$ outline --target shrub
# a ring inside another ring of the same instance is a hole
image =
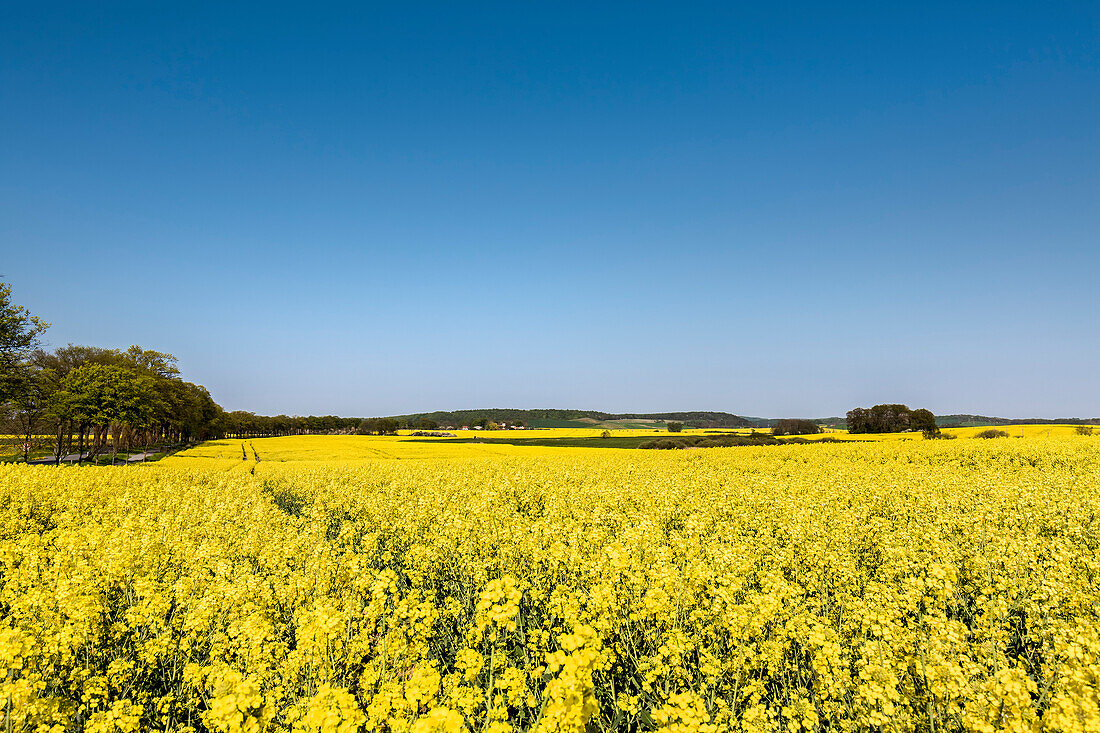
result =
[[[1006,431],[998,429],[988,429],[978,433],[973,437],[978,438],[987,439],[1008,437],[1008,433]]]
[[[660,450],[677,449],[685,447],[684,442],[667,439],[660,439],[645,442],[637,446],[641,449],[656,449]]]
[[[641,444],[637,448],[646,449],[703,448],[769,445],[782,445],[785,443],[767,433],[747,435],[728,434],[715,436],[709,435],[697,435],[674,438],[666,438],[648,441]]]
[[[681,432],[683,428],[683,422],[668,422],[666,427],[667,427],[668,432],[672,432],[677,433]]]
[[[606,429],[601,432],[600,437],[601,438],[610,438],[611,434],[609,430]]]
[[[1093,435],[1093,426],[1085,425],[1079,425],[1076,429],[1076,433],[1080,435]]]
[[[821,427],[812,421],[804,419],[782,419],[777,422],[773,429],[773,435],[781,436],[790,435],[802,435],[817,434],[822,432]]]

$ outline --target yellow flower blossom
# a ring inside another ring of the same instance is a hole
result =
[[[262,462],[232,460],[229,442],[208,443],[157,464],[124,468],[0,466],[0,724],[14,731],[219,731],[431,733],[627,730],[779,732],[1100,733],[1100,440],[1014,427],[1014,440],[923,441],[894,435],[873,441],[676,451],[495,446],[387,436],[303,436],[250,440]]]

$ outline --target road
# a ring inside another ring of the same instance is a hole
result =
[[[120,456],[117,463],[132,463],[141,462],[156,455],[158,451],[150,451],[126,456]],[[57,461],[52,457],[28,461],[29,465],[52,465]],[[75,463],[81,456],[76,453],[72,453],[61,457],[61,462],[68,463]],[[82,459],[88,459],[91,455],[85,452]]]

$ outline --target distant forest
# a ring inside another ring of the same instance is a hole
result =
[[[730,413],[701,411],[658,413],[611,413],[599,411],[552,409],[514,409],[492,408],[482,409],[432,412],[390,416],[401,424],[416,425],[429,421],[445,427],[459,427],[490,423],[525,426],[535,428],[566,427],[597,427],[603,424],[617,421],[662,422],[682,422],[685,427],[702,428],[745,428],[754,427],[753,421]]]
[[[936,423],[941,428],[974,427],[986,427],[1012,425],[1059,424],[1064,425],[1100,425],[1100,418],[1005,418],[966,414],[936,415]],[[815,418],[810,420],[826,428],[844,429],[848,427],[845,417],[835,416],[833,417]],[[777,419],[747,418],[754,427],[774,427]]]
[[[648,423],[681,422],[687,428],[774,428],[782,418],[770,418],[741,416],[726,412],[700,411],[657,413],[612,413],[588,410],[490,408],[452,411],[440,411],[389,416],[403,426],[431,425],[456,428],[492,423],[523,426],[532,428],[571,427],[616,427],[615,423],[629,422]],[[939,428],[997,426],[1027,424],[1082,424],[1100,425],[1100,418],[1062,418],[1054,419],[1028,418],[1016,419],[964,414],[935,416]],[[847,429],[845,416],[811,418],[810,421],[827,428]]]
[[[1014,419],[963,414],[937,416],[937,422],[941,428],[946,427],[976,427],[1010,425],[1039,424],[1100,425],[1100,418],[1056,418],[1052,419],[1036,418],[1028,418]]]

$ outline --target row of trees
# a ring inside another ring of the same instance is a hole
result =
[[[11,301],[11,286],[0,282],[0,419],[8,425],[1,432],[17,432],[22,438],[24,461],[42,435],[50,435],[55,461],[74,450],[79,457],[93,459],[109,448],[114,458],[119,450],[198,441],[221,437],[250,437],[329,432],[351,432],[360,425],[359,418],[278,416],[270,417],[241,411],[225,412],[211,397],[205,387],[182,380],[175,355],[132,346],[126,350],[70,345],[49,352],[39,347],[41,334],[50,326]]]
[[[934,414],[926,409],[911,409],[903,404],[882,404],[867,408],[855,408],[847,413],[846,420],[849,433],[879,433],[919,431],[931,436],[937,435],[939,431]]]
[[[0,414],[22,434],[25,460],[37,435],[52,434],[55,460],[76,449],[77,455],[95,457],[109,446],[113,457],[119,450],[224,437],[256,437],[317,433],[391,434],[402,428],[435,429],[440,425],[434,414],[400,418],[367,418],[264,416],[242,411],[224,412],[204,387],[182,380],[174,355],[133,346],[126,350],[70,345],[49,352],[39,348],[39,337],[50,326],[11,301],[11,286],[0,282]],[[849,433],[922,431],[931,436],[938,434],[935,416],[926,409],[912,410],[901,404],[881,404],[868,409],[860,407],[846,413]],[[785,420],[776,425],[775,435],[815,433],[820,429],[808,421]],[[501,427],[484,410],[437,414],[474,419],[469,422],[489,429]],[[509,410],[507,423],[522,424],[528,415],[566,411],[527,411]],[[669,432],[680,432],[684,423],[670,420],[666,424]],[[716,413],[665,413],[662,417],[711,415]]]
[[[351,433],[356,431],[362,421],[358,418],[348,418],[336,416],[290,416],[284,415],[266,416],[244,411],[225,412],[221,421],[221,436],[235,438],[247,438],[312,434]]]
[[[174,355],[131,346],[127,351],[71,345],[51,351],[36,348],[6,367],[8,390],[2,402],[8,417],[23,437],[24,458],[28,457],[36,435],[52,434],[55,460],[72,451],[93,459],[109,447],[114,458],[118,451],[159,444],[185,442],[216,437],[222,430],[222,411],[204,387],[181,380]]]

